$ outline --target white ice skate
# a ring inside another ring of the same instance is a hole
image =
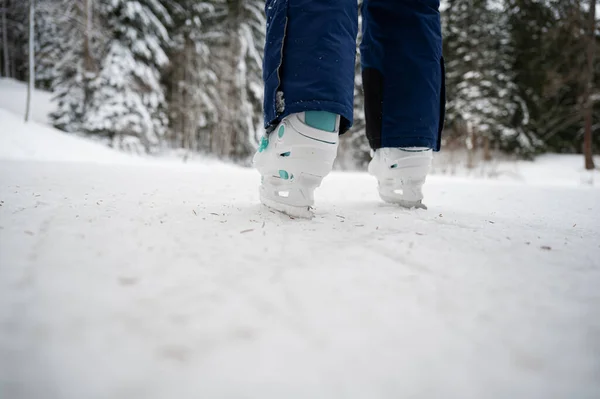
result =
[[[293,114],[286,117],[269,136],[263,137],[258,150],[254,157],[253,163],[262,176],[262,183],[260,187],[260,199],[262,203],[269,207],[295,217],[309,218],[313,217],[312,208],[314,201],[314,190],[319,187],[323,178],[331,172],[335,158],[337,154],[340,117],[332,114],[323,112],[312,111]]]
[[[417,208],[428,209],[422,203],[423,198],[422,187],[431,168],[433,156],[431,149],[415,147],[416,148],[383,148],[376,150],[373,158],[369,165],[368,169],[369,173],[378,178],[380,198],[386,202],[397,204],[403,207],[410,208]]]

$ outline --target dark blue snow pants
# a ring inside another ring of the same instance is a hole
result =
[[[391,147],[428,147],[439,151],[441,130],[443,125],[445,102],[439,0],[364,0],[362,9],[363,21],[363,38],[360,47],[368,140],[372,148]],[[264,108],[265,128],[270,132],[286,115],[306,111],[327,111],[342,116],[341,133],[352,127],[358,9],[357,0],[266,0],[267,28],[263,75],[265,84]]]

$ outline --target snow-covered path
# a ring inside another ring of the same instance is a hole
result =
[[[553,187],[432,177],[426,189],[428,211],[399,209],[378,202],[374,180],[363,174],[333,174],[318,193],[317,217],[312,221],[292,220],[257,205],[256,172],[220,164],[190,166],[141,163],[114,165],[0,160],[0,397],[7,398],[457,398],[598,398],[600,394],[600,192],[597,188]]]

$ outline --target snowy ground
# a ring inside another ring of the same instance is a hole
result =
[[[317,217],[312,221],[296,220],[268,211],[257,203],[258,175],[253,171],[216,163],[187,165],[134,159],[92,143],[35,124],[25,125],[10,112],[0,110],[0,398],[125,398],[599,398],[600,387],[600,188],[579,183],[577,168],[558,176],[555,171],[567,167],[567,157],[537,170],[526,183],[433,176],[425,189],[429,211],[408,211],[380,203],[373,179],[362,173],[336,173],[326,180],[318,193]]]
[[[22,82],[12,79],[0,78],[0,109],[7,110],[20,117],[24,118],[27,94],[27,86]],[[32,120],[41,123],[45,123],[49,122],[49,115],[54,109],[51,100],[52,96],[50,93],[40,90],[35,90],[32,100]],[[0,130],[4,127],[0,125]]]

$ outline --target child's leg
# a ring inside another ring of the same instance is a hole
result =
[[[356,0],[267,0],[266,10],[268,18],[264,68],[265,92],[265,124],[268,134],[263,139],[253,162],[262,176],[260,199],[267,206],[295,216],[308,217],[312,215],[310,208],[314,202],[314,192],[326,175],[332,170],[339,142],[338,136],[351,126],[353,109],[354,69],[358,13]]]
[[[341,116],[340,130],[341,134],[352,125],[354,77],[355,43],[357,32],[357,0],[266,0],[267,32],[263,75],[265,83],[264,109],[265,125],[268,131],[274,129],[282,119],[289,115],[306,111],[324,111]]]
[[[439,9],[439,0],[363,0],[364,33],[361,48],[367,124],[367,136],[373,149],[385,147],[424,147],[439,150],[444,103],[443,88],[442,42]]]
[[[364,33],[361,48],[367,129],[367,137],[375,153],[368,170],[378,179],[380,196],[384,201],[399,204],[406,207],[424,207],[422,188],[432,163],[432,150],[439,150],[444,109],[443,68],[439,0],[363,0]]]

